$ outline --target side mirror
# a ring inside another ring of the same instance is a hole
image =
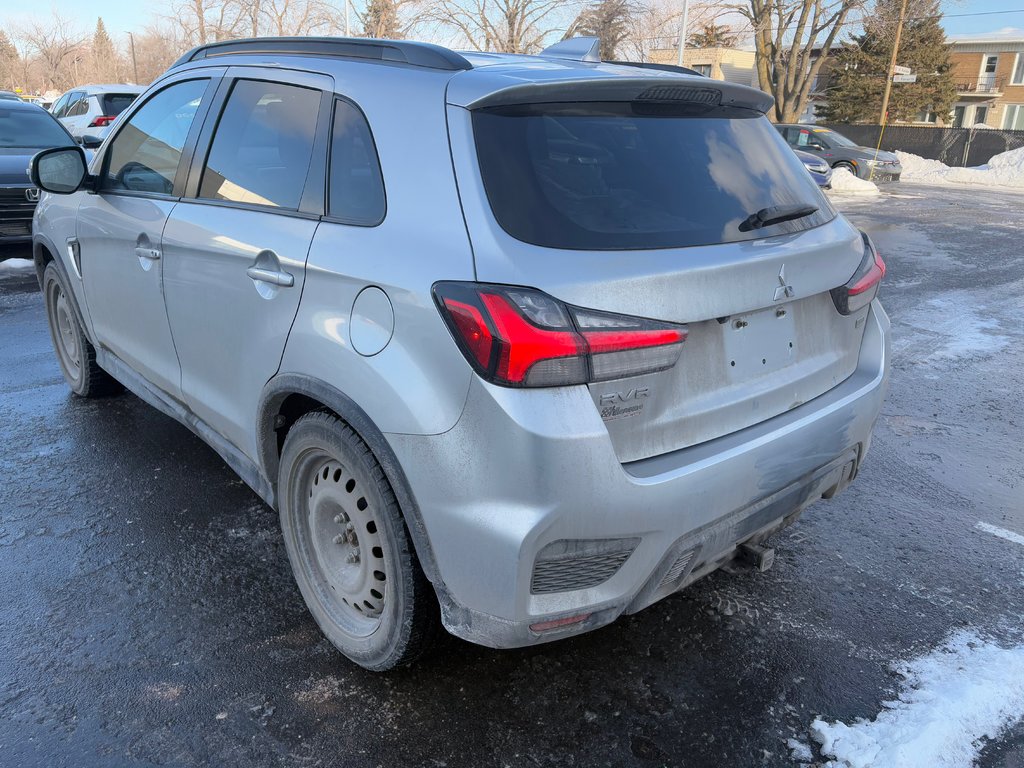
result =
[[[57,147],[44,150],[33,156],[30,168],[30,177],[35,186],[45,191],[60,194],[71,194],[78,190],[88,178],[88,169],[83,148],[76,147]]]
[[[820,151],[824,150],[824,146],[818,142],[809,142],[806,147],[808,149],[816,150]]]
[[[95,149],[100,147],[104,140],[102,137],[90,134],[81,136],[79,142],[84,148],[91,149]]]

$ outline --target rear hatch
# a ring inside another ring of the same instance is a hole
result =
[[[759,110],[694,96],[621,99],[621,88],[613,100],[548,101],[532,92],[528,103],[497,99],[464,109],[449,107],[453,147],[479,281],[533,287],[574,306],[687,325],[688,333],[677,362],[668,370],[588,385],[621,462],[629,462],[704,442],[763,421],[819,396],[848,378],[856,368],[866,308],[845,316],[838,312],[829,291],[848,282],[864,258],[866,246],[859,233],[837,214],[790,149]]]

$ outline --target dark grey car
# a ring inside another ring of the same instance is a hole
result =
[[[869,179],[873,181],[898,181],[902,172],[902,167],[897,156],[893,153],[860,146],[846,137],[828,128],[807,124],[777,124],[776,128],[779,132],[793,148],[813,154],[825,160],[833,169],[844,168],[862,179]]]

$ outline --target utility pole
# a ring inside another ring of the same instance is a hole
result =
[[[880,117],[880,125],[884,126],[887,122],[887,113],[899,47],[907,9],[907,0],[902,0],[897,27],[895,33],[895,37],[884,89]]]
[[[134,41],[134,37],[132,32],[128,32],[130,40],[130,49],[131,53],[134,77],[134,84],[139,85],[139,80],[136,55]]]
[[[345,37],[351,37],[350,30],[350,0],[345,0]]]
[[[688,12],[689,0],[683,0],[683,7],[678,46],[677,61],[678,66],[683,66],[683,60],[688,21]]]

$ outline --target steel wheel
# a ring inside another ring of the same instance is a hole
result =
[[[306,525],[299,529],[300,556],[305,560],[303,564],[313,576],[312,585],[333,620],[356,636],[366,636],[377,630],[387,597],[388,569],[373,509],[355,477],[338,462],[316,452],[305,458],[302,484],[307,490]]]
[[[82,350],[75,316],[62,286],[56,280],[47,284],[48,294],[46,304],[55,348],[60,362],[69,379],[77,381],[81,378],[82,360]]]

